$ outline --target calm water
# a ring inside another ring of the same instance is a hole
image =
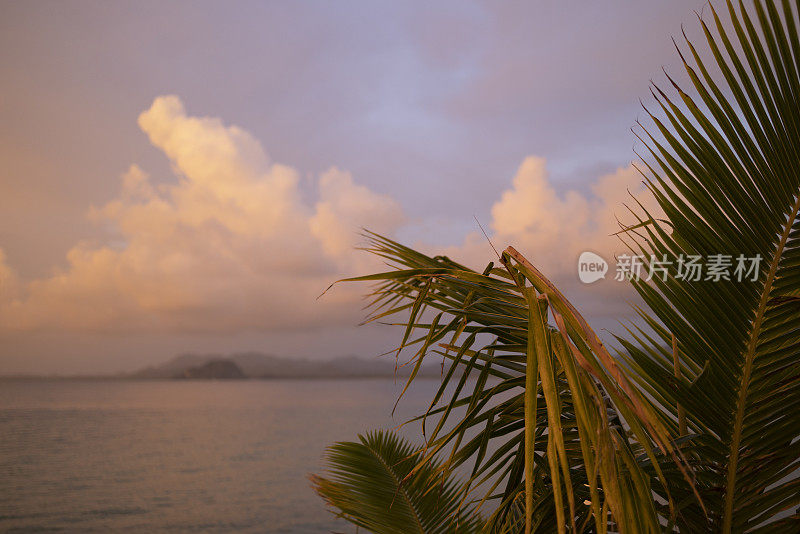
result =
[[[378,427],[389,428],[426,408],[438,383],[420,380],[401,402],[393,421],[389,415],[401,385],[388,380],[195,381],[0,381],[0,531],[51,531],[84,532],[116,530],[139,532],[273,532],[310,533],[353,530],[333,518],[307,484],[307,473],[319,471],[321,452],[332,441],[354,439],[357,433]],[[419,435],[417,426],[405,434]]]

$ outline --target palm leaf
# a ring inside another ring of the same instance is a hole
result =
[[[439,475],[436,462],[429,463],[411,479],[403,483],[410,471],[418,464],[420,453],[393,433],[376,431],[359,437],[359,442],[341,442],[330,446],[327,452],[328,477],[312,475],[311,480],[315,490],[327,503],[340,511],[339,515],[358,526],[379,534],[400,534],[471,533],[480,531],[481,519],[470,507],[459,508],[461,486],[451,478],[444,478]]]
[[[780,524],[800,525],[800,481],[798,477],[800,450],[800,308],[795,304],[800,291],[800,56],[797,28],[797,3],[783,2],[780,9],[771,1],[756,1],[750,10],[727,3],[728,27],[712,7],[714,32],[701,22],[714,62],[725,79],[717,81],[690,41],[685,43],[694,64],[683,61],[698,97],[692,97],[675,85],[677,103],[658,87],[654,92],[660,113],[649,113],[655,127],[640,136],[650,152],[642,173],[671,224],[664,225],[644,213],[641,237],[631,236],[631,250],[675,262],[691,255],[724,255],[735,265],[738,258],[762,258],[757,270],[746,279],[688,281],[676,279],[674,271],[665,281],[658,277],[634,284],[650,309],[641,313],[660,338],[647,340],[644,330],[633,328],[638,344],[622,340],[639,381],[671,415],[673,432],[679,415],[684,413],[689,434],[697,435],[684,446],[698,473],[698,488],[708,509],[708,522],[693,500],[686,498],[677,524],[694,531],[704,524],[709,531],[736,532],[777,529],[779,516],[789,514]],[[665,349],[676,338],[676,363]],[[678,499],[688,490],[675,483]]]
[[[447,460],[436,469],[445,475],[464,464],[472,469],[465,492],[476,502],[494,501],[494,510],[487,522],[489,530],[501,532],[533,531],[538,524],[562,529],[604,531],[612,524],[621,532],[658,532],[660,517],[670,517],[669,506],[656,507],[650,487],[654,480],[668,481],[661,469],[664,457],[678,459],[667,430],[650,401],[637,390],[570,302],[519,253],[510,247],[501,258],[504,270],[490,265],[480,274],[441,256],[432,258],[369,232],[370,251],[388,260],[396,269],[350,280],[379,282],[372,298],[374,318],[408,313],[397,358],[409,348],[414,354],[398,365],[414,365],[406,389],[425,359],[437,355],[450,363],[428,412],[419,417],[427,441],[417,466],[409,472],[410,479],[427,468],[432,459],[449,452]],[[448,399],[444,392],[448,385],[456,385]],[[518,513],[522,502],[527,513]],[[688,471],[682,473],[691,484]]]

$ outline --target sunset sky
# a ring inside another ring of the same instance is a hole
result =
[[[661,67],[685,82],[672,41],[686,22],[688,34],[703,48],[694,19],[703,1],[674,2],[212,2],[0,1],[0,373],[102,373],[136,369],[184,352],[262,351],[284,356],[322,358],[353,354],[370,357],[392,348],[400,333],[390,328],[359,327],[364,286],[339,286],[317,301],[317,296],[335,279],[383,268],[373,259],[355,250],[360,226],[383,233],[432,253],[445,253],[481,270],[494,254],[474,221],[480,220],[498,248],[514,244],[582,306],[595,324],[613,329],[633,297],[623,284],[609,280],[588,287],[578,283],[575,262],[581,251],[592,250],[611,260],[621,246],[611,235],[631,196],[642,191],[640,175],[630,166],[637,145],[630,129],[644,115],[638,99],[650,102],[648,81],[665,82]]]

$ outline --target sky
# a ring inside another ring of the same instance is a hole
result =
[[[649,82],[666,83],[662,68],[685,84],[674,44],[684,23],[688,36],[700,44],[697,20],[703,1],[530,2],[371,2],[5,1],[0,1],[0,373],[114,373],[160,362],[177,353],[261,351],[289,357],[327,358],[350,354],[371,357],[395,347],[401,334],[390,327],[358,327],[366,285],[340,285],[320,299],[316,298],[335,279],[384,269],[375,259],[355,250],[363,226],[434,254],[445,253],[481,270],[494,254],[475,221],[479,219],[498,248],[513,244],[565,290],[598,328],[619,331],[635,297],[624,284],[607,279],[589,286],[579,283],[575,265],[581,251],[591,250],[610,260],[622,249],[613,234],[633,195],[650,205],[633,162],[638,144],[630,130],[644,114],[639,99],[649,103]]]

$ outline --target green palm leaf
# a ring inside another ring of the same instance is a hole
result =
[[[514,532],[544,528],[605,531],[611,523],[621,532],[658,532],[660,516],[669,515],[670,505],[661,511],[653,501],[651,483],[666,484],[667,478],[661,468],[663,456],[678,460],[667,430],[652,403],[633,386],[580,314],[540,272],[511,247],[501,257],[503,270],[491,264],[480,274],[443,257],[431,258],[388,239],[367,232],[371,252],[388,260],[397,269],[350,280],[379,282],[372,299],[372,320],[402,314],[404,334],[397,358],[407,349],[413,355],[399,364],[413,366],[406,389],[425,359],[437,356],[450,363],[443,371],[442,383],[427,412],[414,420],[422,423],[426,443],[418,464],[408,473],[411,479],[444,453],[448,459],[435,468],[444,475],[463,465],[470,469],[463,502],[494,503],[486,526],[492,532]],[[691,478],[679,460],[676,471],[691,483]]]
[[[481,519],[470,507],[459,508],[461,486],[450,478],[444,478],[439,475],[436,462],[430,462],[413,477],[404,482],[413,468],[419,464],[420,453],[393,433],[376,431],[359,437],[359,442],[343,442],[332,445],[327,452],[328,477],[311,476],[313,486],[328,504],[340,510],[340,516],[360,527],[379,534],[400,534],[471,533],[480,531]]]
[[[686,445],[698,472],[699,488],[709,512],[708,521],[693,502],[687,499],[678,523],[691,530],[704,523],[710,531],[739,532],[776,528],[768,523],[788,511],[795,525],[800,524],[800,480],[796,474],[800,465],[800,310],[800,218],[800,49],[797,31],[797,7],[784,0],[781,10],[771,2],[756,1],[752,10],[727,4],[732,34],[712,7],[716,35],[701,21],[712,55],[725,80],[716,81],[690,41],[686,43],[695,65],[683,62],[699,98],[692,98],[675,85],[681,107],[657,87],[654,94],[661,110],[650,114],[656,129],[641,136],[651,155],[644,176],[671,224],[665,225],[649,219],[631,245],[634,251],[675,262],[691,255],[724,255],[732,259],[760,257],[762,262],[752,276],[742,279],[685,281],[671,276],[635,284],[650,309],[641,313],[661,338],[646,342],[643,330],[638,330],[639,347],[625,342],[629,361],[639,375],[639,381],[675,417],[684,409],[689,432],[698,436]],[[666,348],[674,335],[677,341],[679,378],[674,377],[676,366]]]

